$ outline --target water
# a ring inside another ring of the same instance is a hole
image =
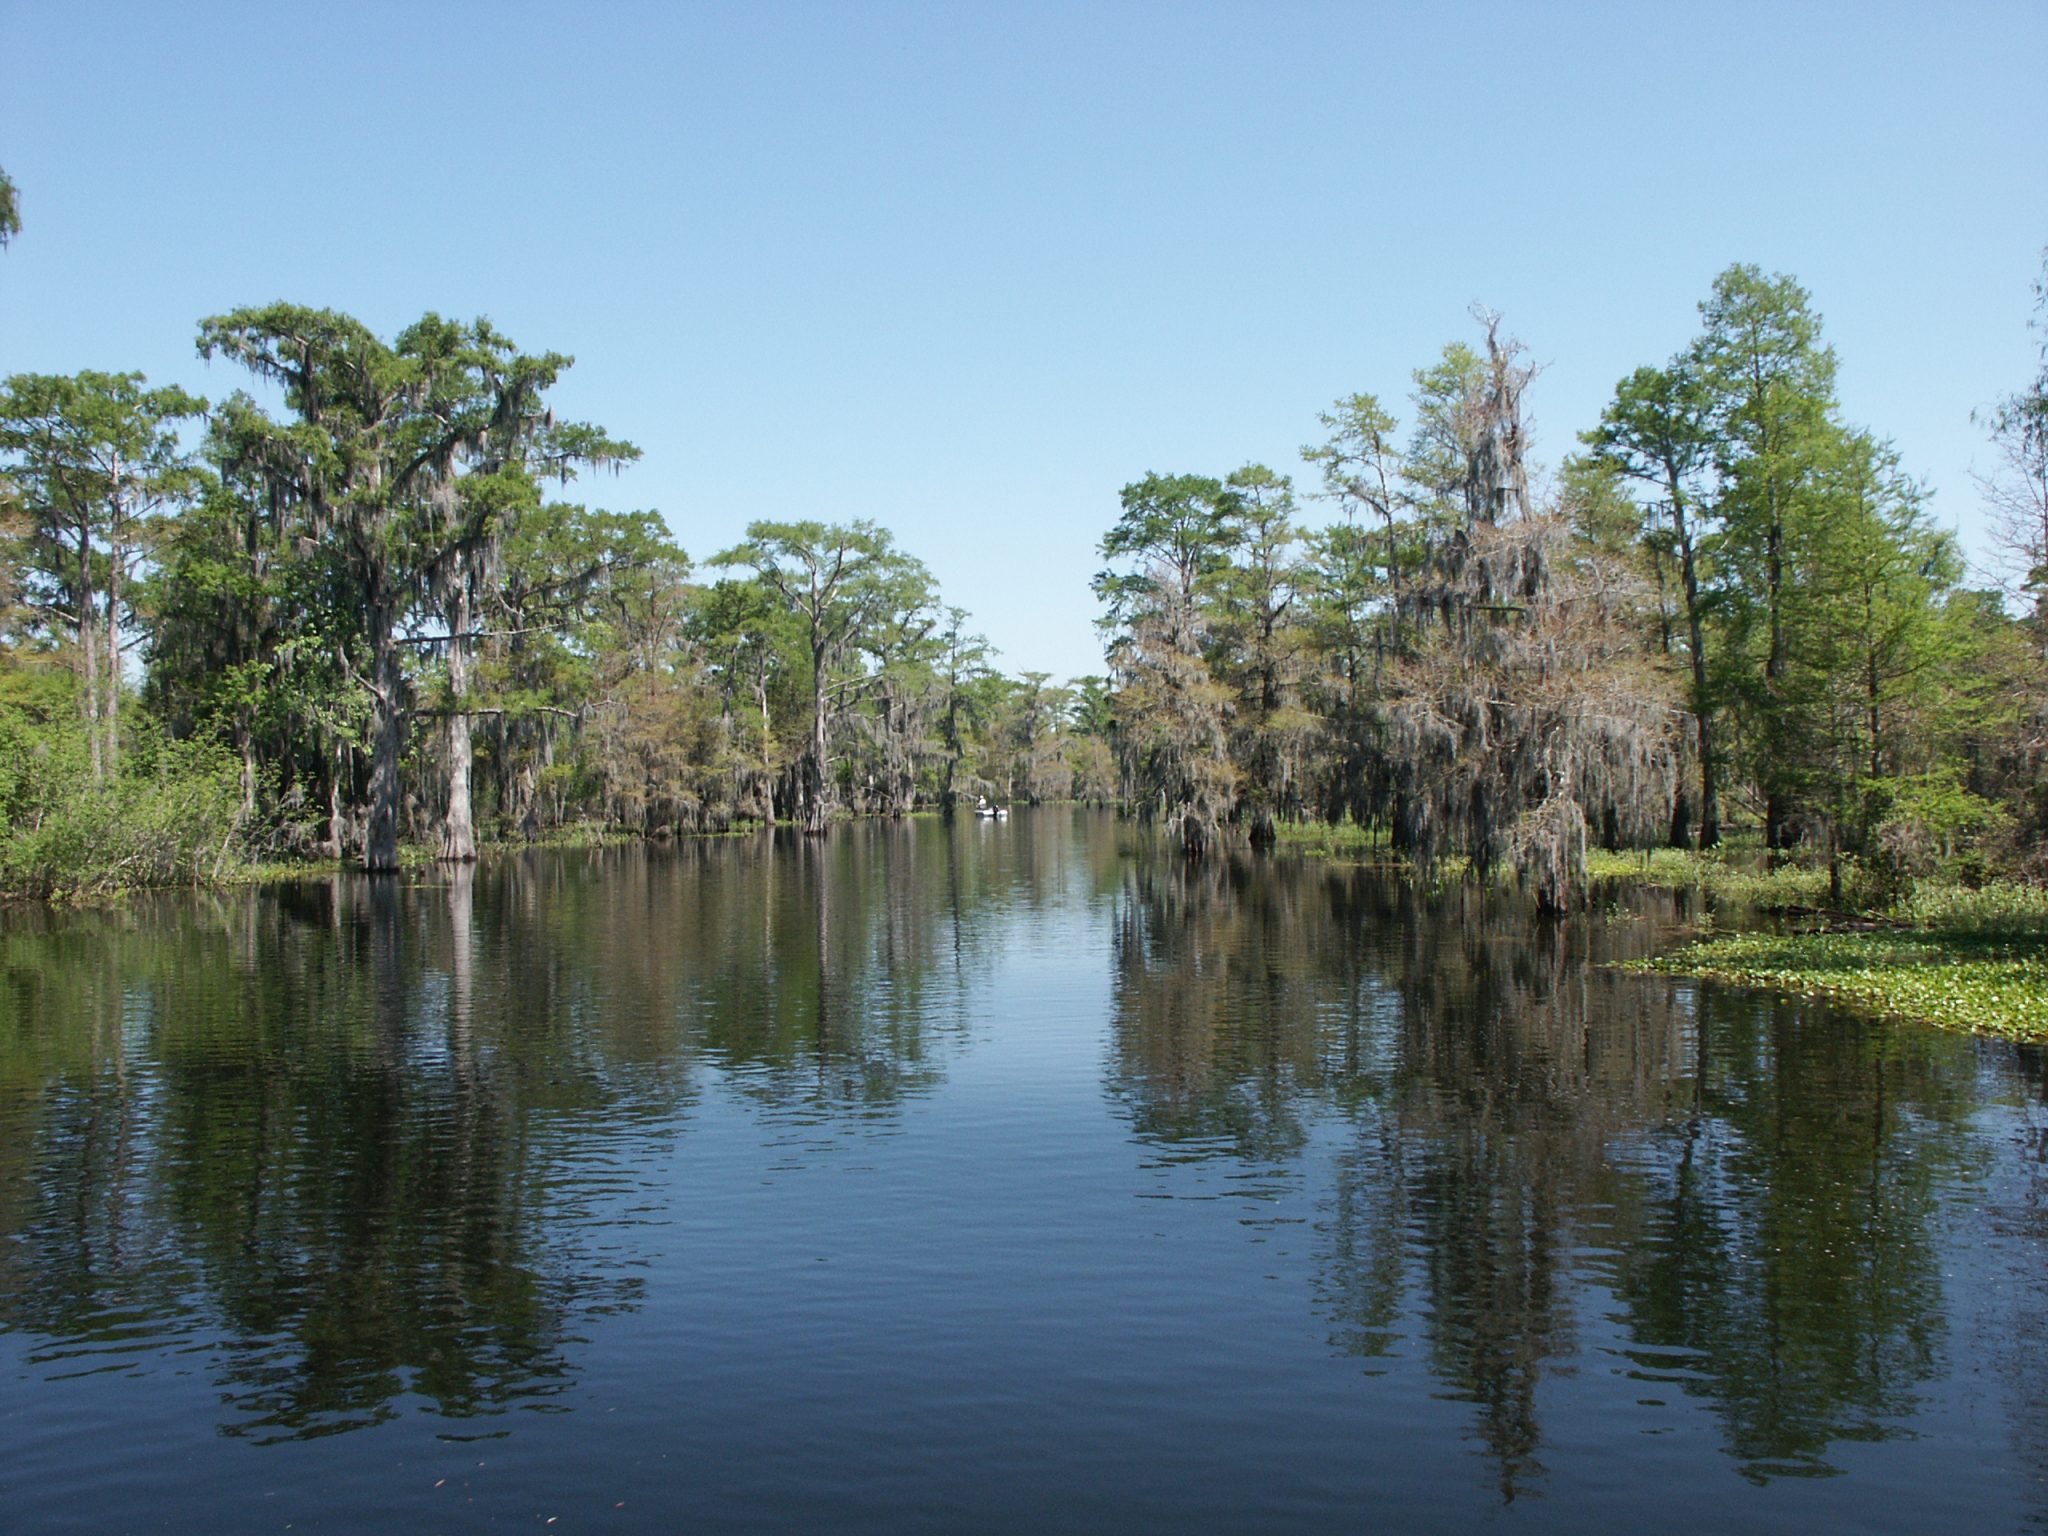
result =
[[[1466,890],[1422,896],[1366,871],[1276,859],[1188,868],[1100,814],[1051,810],[991,823],[847,827],[821,844],[781,837],[508,858],[477,870],[134,902],[112,914],[9,913],[0,929],[0,1528],[25,1532],[1383,1530],[2048,1530],[2048,1105],[2041,1054],[1602,966],[1669,940],[1675,914],[1649,896],[1563,929]]]

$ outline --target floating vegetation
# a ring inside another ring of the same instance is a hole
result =
[[[1629,964],[1626,969],[1688,975],[1801,995],[1821,996],[1875,1012],[1948,1028],[2028,1040],[2048,1040],[2048,890],[2002,883],[1979,890],[1934,886],[1916,893],[1887,916],[1862,926],[1788,932],[1749,932],[1703,938],[1661,958]]]

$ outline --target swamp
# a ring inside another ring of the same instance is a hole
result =
[[[488,857],[479,863],[0,913],[0,1502],[21,1531],[718,1530],[1439,1530],[1897,1530],[2037,1528],[2048,1514],[2048,1058],[2039,1047],[1859,1017],[1829,1005],[1622,968],[1691,930],[1690,894],[1632,887],[1570,922],[1533,920],[1526,894],[1284,853],[1191,859],[1111,812],[1048,806],[996,821],[962,817]]]
[[[2048,254],[2039,123],[2048,5],[1649,8],[1469,6],[818,3],[525,9],[463,1],[422,8],[0,6],[0,1534],[799,1533],[2048,1533]]]

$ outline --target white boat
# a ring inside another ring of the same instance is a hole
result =
[[[1009,817],[1008,807],[990,805],[984,796],[978,796],[975,811],[976,818],[1003,820]]]

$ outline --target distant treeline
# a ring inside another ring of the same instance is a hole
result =
[[[840,812],[900,814],[967,795],[1038,798],[1114,794],[1107,747],[1073,725],[1076,710],[1106,719],[1100,678],[1056,688],[1044,674],[1004,677],[922,565],[871,524],[755,523],[699,577],[656,514],[598,512],[548,495],[580,474],[623,466],[639,451],[592,425],[558,420],[546,397],[569,358],[523,353],[490,326],[426,317],[389,342],[333,311],[276,305],[206,320],[198,344],[282,392],[281,416],[241,392],[216,405],[131,375],[15,376],[0,387],[0,441],[7,505],[0,703],[12,767],[0,785],[11,825],[45,840],[119,797],[129,761],[146,741],[144,779],[162,785],[167,743],[201,743],[179,765],[216,785],[174,823],[204,835],[160,846],[128,875],[168,877],[220,854],[345,857],[388,870],[409,842],[455,860],[474,857],[480,835],[535,838],[579,822],[651,835],[789,818],[817,831]],[[104,857],[70,837],[61,850],[27,850],[17,836],[15,887],[64,889],[63,861]]]
[[[1702,305],[1702,333],[1667,365],[1634,373],[1550,487],[1533,477],[1521,400],[1535,373],[1489,314],[1480,349],[1457,342],[1415,375],[1407,432],[1371,394],[1338,401],[1306,454],[1329,516],[1305,527],[1289,477],[1253,464],[1225,478],[1152,474],[1130,485],[1100,551],[1110,677],[1007,676],[919,562],[871,523],[761,522],[697,571],[654,512],[594,512],[558,493],[639,455],[597,425],[558,420],[547,396],[570,358],[523,352],[490,325],[427,316],[389,341],[338,312],[277,304],[204,320],[197,343],[282,399],[275,413],[240,391],[215,404],[133,374],[16,375],[0,390],[0,889],[38,895],[213,875],[251,860],[329,856],[389,870],[403,852],[465,860],[488,838],[542,838],[576,827],[656,836],[783,819],[817,832],[840,814],[900,815],[970,799],[1116,801],[1157,819],[1192,853],[1306,818],[1360,823],[1423,865],[1454,855],[1525,873],[1546,905],[1567,907],[1583,878],[1585,844],[1713,843],[1734,819],[1760,826],[1769,845],[1902,872],[1941,853],[2016,863],[2041,841],[2043,788],[2047,370],[1990,421],[2009,471],[1994,487],[2028,567],[2026,612],[1964,584],[1964,563],[1888,445],[1838,419],[1832,355],[1797,284],[1735,267]]]

